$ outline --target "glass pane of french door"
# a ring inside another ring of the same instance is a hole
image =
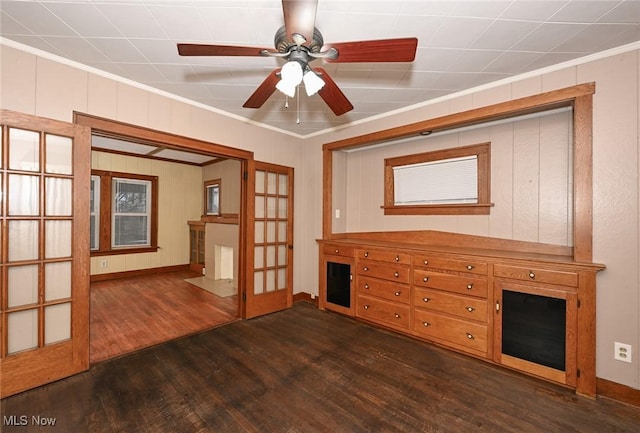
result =
[[[289,225],[288,200],[289,200],[288,175],[265,170],[256,170],[255,213],[254,288],[254,294],[259,294],[278,291],[287,289],[287,269],[289,265],[287,259],[287,253],[290,240],[288,235]]]
[[[0,130],[2,139],[0,146],[0,367],[3,373],[2,397],[81,371],[88,367],[88,243],[89,213],[81,206],[87,202],[90,170],[90,153],[89,130],[85,127],[0,109]]]
[[[246,290],[243,295],[245,303],[243,309],[243,318],[250,318],[274,312],[290,307],[293,302],[293,181],[294,168],[256,161],[249,164],[249,203],[247,216],[249,240],[252,244],[247,253],[247,269]]]

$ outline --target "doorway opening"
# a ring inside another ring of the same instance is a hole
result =
[[[92,226],[100,243],[92,246],[91,256],[90,317],[90,362],[95,363],[163,342],[225,324],[239,319],[242,311],[243,272],[240,266],[244,255],[246,190],[243,174],[253,153],[82,114],[75,113],[75,122],[91,127],[92,143],[91,168],[100,182],[99,176],[108,173],[111,177],[108,181],[102,180],[91,203],[103,206],[108,210],[92,208]],[[215,215],[209,214],[205,185],[215,178],[218,186]],[[228,284],[224,292],[209,290],[206,284],[194,284],[193,279],[216,281],[216,267]],[[154,183],[148,182],[147,190],[140,188],[110,188],[111,178],[133,183],[155,177]],[[149,229],[145,223],[146,213],[157,221],[146,236],[135,236],[131,231],[139,227]],[[135,239],[138,244],[121,248],[110,240],[117,235],[119,239]],[[193,254],[193,237],[190,229],[195,226],[201,229],[197,254]],[[218,267],[213,262],[219,254],[223,260]],[[226,247],[218,254],[216,244]],[[104,235],[111,230],[111,238]]]

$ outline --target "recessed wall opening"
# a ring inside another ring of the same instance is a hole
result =
[[[214,279],[218,280],[223,279],[234,279],[234,263],[233,259],[234,253],[233,247],[215,244],[214,249],[214,259],[215,263],[214,274]]]

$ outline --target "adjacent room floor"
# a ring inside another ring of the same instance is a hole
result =
[[[189,283],[184,279],[197,278],[199,274],[189,271],[183,271],[96,282],[91,283],[90,363],[95,363],[180,337],[206,330],[237,319],[237,292],[229,291],[213,293]]]
[[[593,400],[576,395],[570,390],[396,334],[384,331],[302,302],[287,310],[250,320],[240,321],[94,365],[90,371],[2,400],[1,407],[4,416],[38,416],[56,420],[55,431],[74,432],[346,432],[432,432],[567,433],[638,432],[640,409],[604,398]],[[40,432],[42,428],[30,423],[24,427],[6,426],[4,432]]]

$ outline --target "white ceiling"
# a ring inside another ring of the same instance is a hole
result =
[[[281,0],[180,1],[176,0],[60,0],[22,1],[0,0],[0,35],[4,38],[210,107],[294,134],[303,136],[407,107],[475,87],[631,43],[640,41],[640,2],[635,0],[516,0],[512,1],[318,0],[316,24],[326,43],[406,37],[418,37],[418,52],[414,63],[389,63],[323,64],[319,59],[310,65],[324,67],[356,108],[344,115],[336,117],[318,95],[308,97],[302,91],[298,103],[291,99],[288,109],[284,108],[284,95],[277,92],[258,110],[241,107],[270,71],[282,64],[280,59],[257,57],[179,57],[176,43],[205,43],[265,47],[272,47],[275,32],[283,23]]]

